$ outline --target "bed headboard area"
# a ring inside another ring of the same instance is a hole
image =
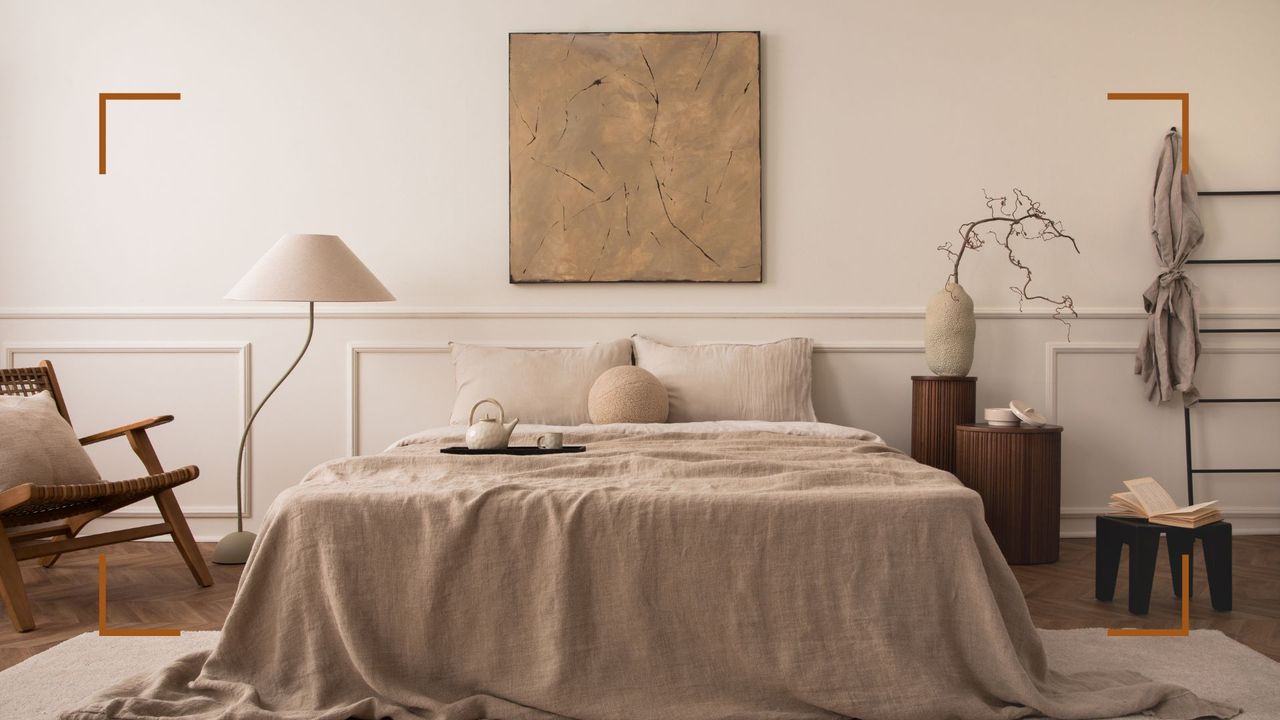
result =
[[[396,439],[422,428],[448,424],[453,403],[454,375],[447,343],[425,344],[360,344],[349,345],[348,448],[352,454],[378,452]],[[845,343],[815,343],[813,354],[813,402],[820,421],[866,428],[882,434],[889,443],[904,448],[909,447],[910,381],[894,384],[877,381],[901,367],[916,375],[925,371],[922,345],[913,342]],[[590,343],[565,341],[556,343],[497,343],[509,347],[550,349],[586,345]]]
[[[663,317],[579,317],[513,309],[496,318],[487,314],[417,317],[393,309],[371,316],[322,315],[311,352],[255,424],[245,485],[250,517],[259,520],[274,496],[322,460],[347,454],[378,452],[403,435],[448,423],[455,395],[449,340],[522,348],[574,347],[638,333],[670,343],[731,342],[757,343],[797,335],[813,337],[813,402],[818,420],[870,429],[898,448],[910,449],[911,375],[929,374],[919,333],[921,313],[849,311],[837,318],[804,311],[741,312],[739,317],[694,317],[674,311]],[[151,330],[139,332],[139,318],[124,312],[112,316],[52,315],[0,319],[5,363],[23,367],[46,357],[56,362],[64,392],[77,399],[71,415],[79,428],[108,427],[136,417],[172,412],[179,420],[155,431],[168,455],[201,465],[203,479],[179,489],[196,534],[213,539],[234,514],[234,450],[245,416],[297,350],[301,328],[296,310],[266,316],[202,314],[149,321]],[[978,377],[977,408],[1005,405],[1012,399],[1027,400],[1063,426],[1063,532],[1078,535],[1091,533],[1093,516],[1119,477],[1182,477],[1180,407],[1152,408],[1133,386],[1134,317],[1086,316],[1075,323],[1070,343],[1062,337],[1059,324],[1043,314],[979,311],[980,348],[971,374]],[[1280,395],[1279,349],[1255,343],[1207,347],[1198,378],[1217,392],[1254,392],[1260,382]],[[1248,426],[1267,424],[1266,408],[1204,409],[1195,440],[1205,462],[1267,462],[1270,448],[1252,441]],[[1239,477],[1205,478],[1225,506],[1239,509],[1238,527],[1268,528],[1280,523],[1280,508],[1264,486]],[[104,447],[90,449],[104,476],[129,477],[137,464],[126,448]],[[155,509],[126,510],[119,524],[146,522]],[[1111,438],[1122,434],[1135,439],[1124,452],[1113,452]],[[1019,352],[999,352],[1001,346],[1017,346]]]

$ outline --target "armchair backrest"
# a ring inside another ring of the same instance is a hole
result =
[[[0,369],[0,395],[13,396],[31,396],[43,391],[49,391],[55,402],[60,415],[71,425],[70,419],[52,364],[46,360],[42,360],[37,367],[25,368]]]

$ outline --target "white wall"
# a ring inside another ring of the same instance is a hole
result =
[[[1067,345],[1062,327],[1034,308],[1020,315],[1008,288],[1017,275],[992,251],[966,260],[963,280],[979,306],[979,405],[996,405],[1015,397],[1045,405],[1065,424],[1064,532],[1089,532],[1092,515],[1124,478],[1153,473],[1175,491],[1183,485],[1181,409],[1146,405],[1128,353],[1141,330],[1140,293],[1159,270],[1149,241],[1146,199],[1160,135],[1179,119],[1176,102],[1107,102],[1107,91],[1190,91],[1192,166],[1202,189],[1280,188],[1279,5],[1273,2],[710,2],[242,2],[0,2],[0,341],[18,365],[48,356],[60,367],[77,427],[86,432],[148,414],[174,412],[180,420],[154,433],[164,461],[200,464],[204,475],[181,494],[202,537],[215,538],[230,526],[236,432],[249,397],[259,398],[291,358],[305,327],[298,308],[225,303],[220,297],[280,234],[290,231],[340,233],[401,300],[392,305],[325,307],[312,352],[258,421],[251,482],[253,527],[276,494],[317,463],[349,451],[375,451],[398,435],[447,419],[452,371],[440,347],[446,340],[564,344],[644,332],[670,341],[759,340],[806,333],[821,344],[816,402],[824,419],[870,427],[900,446],[908,444],[909,374],[925,371],[919,348],[922,307],[949,271],[936,247],[985,210],[981,192],[1029,191],[1079,239],[1082,256],[1056,245],[1024,249],[1042,290],[1071,292],[1082,314]],[[510,31],[759,29],[763,34],[766,281],[761,285],[514,286],[507,284],[506,34]],[[1280,407],[1207,409],[1195,446],[1209,464],[1280,464]],[[1209,316],[1219,323],[1280,323],[1280,267],[1195,269]],[[1201,256],[1276,255],[1280,199],[1212,199],[1203,207],[1210,238]],[[1280,339],[1216,336],[1201,381],[1208,394],[1280,392]],[[1219,497],[1243,530],[1280,532],[1280,477],[1204,477],[1200,495]],[[97,175],[97,93],[105,91],[179,91],[179,102],[114,102],[110,107],[108,175]],[[109,476],[133,472],[124,450],[98,456]]]

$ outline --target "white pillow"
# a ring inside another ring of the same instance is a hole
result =
[[[727,344],[709,344],[689,346],[670,346],[636,335],[633,340],[637,365],[655,375],[669,392],[669,422],[728,420],[793,421],[816,421],[811,396],[812,375],[811,358],[813,342],[808,338],[794,338],[761,345]]]
[[[518,417],[522,423],[556,425],[576,425],[590,423],[588,400],[590,389],[598,376],[611,367],[631,364],[631,343],[628,338],[571,349],[521,349],[451,343],[457,393],[451,417],[452,424],[466,424],[474,403],[486,398],[494,398],[502,404],[508,420]]]
[[[23,484],[52,485],[89,483],[100,482],[101,478],[71,427],[59,413],[50,392],[44,391],[31,396],[0,396],[0,491]]]

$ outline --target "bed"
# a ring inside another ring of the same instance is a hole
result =
[[[814,422],[740,422],[518,428],[512,444],[529,444],[541,431],[558,430],[587,452],[534,457],[446,455],[439,448],[459,442],[461,427],[442,428],[406,438],[382,454],[326,462],[274,501],[217,648],[115,688],[66,718],[213,717],[341,720],[345,718],[670,720],[676,718],[806,719],[856,717],[866,720],[931,718],[1112,717],[1148,710],[1168,719],[1233,715],[1233,711],[1135,673],[1061,675],[1051,671],[1015,580],[984,524],[980,499],[949,474],[918,464],[866,431]]]

